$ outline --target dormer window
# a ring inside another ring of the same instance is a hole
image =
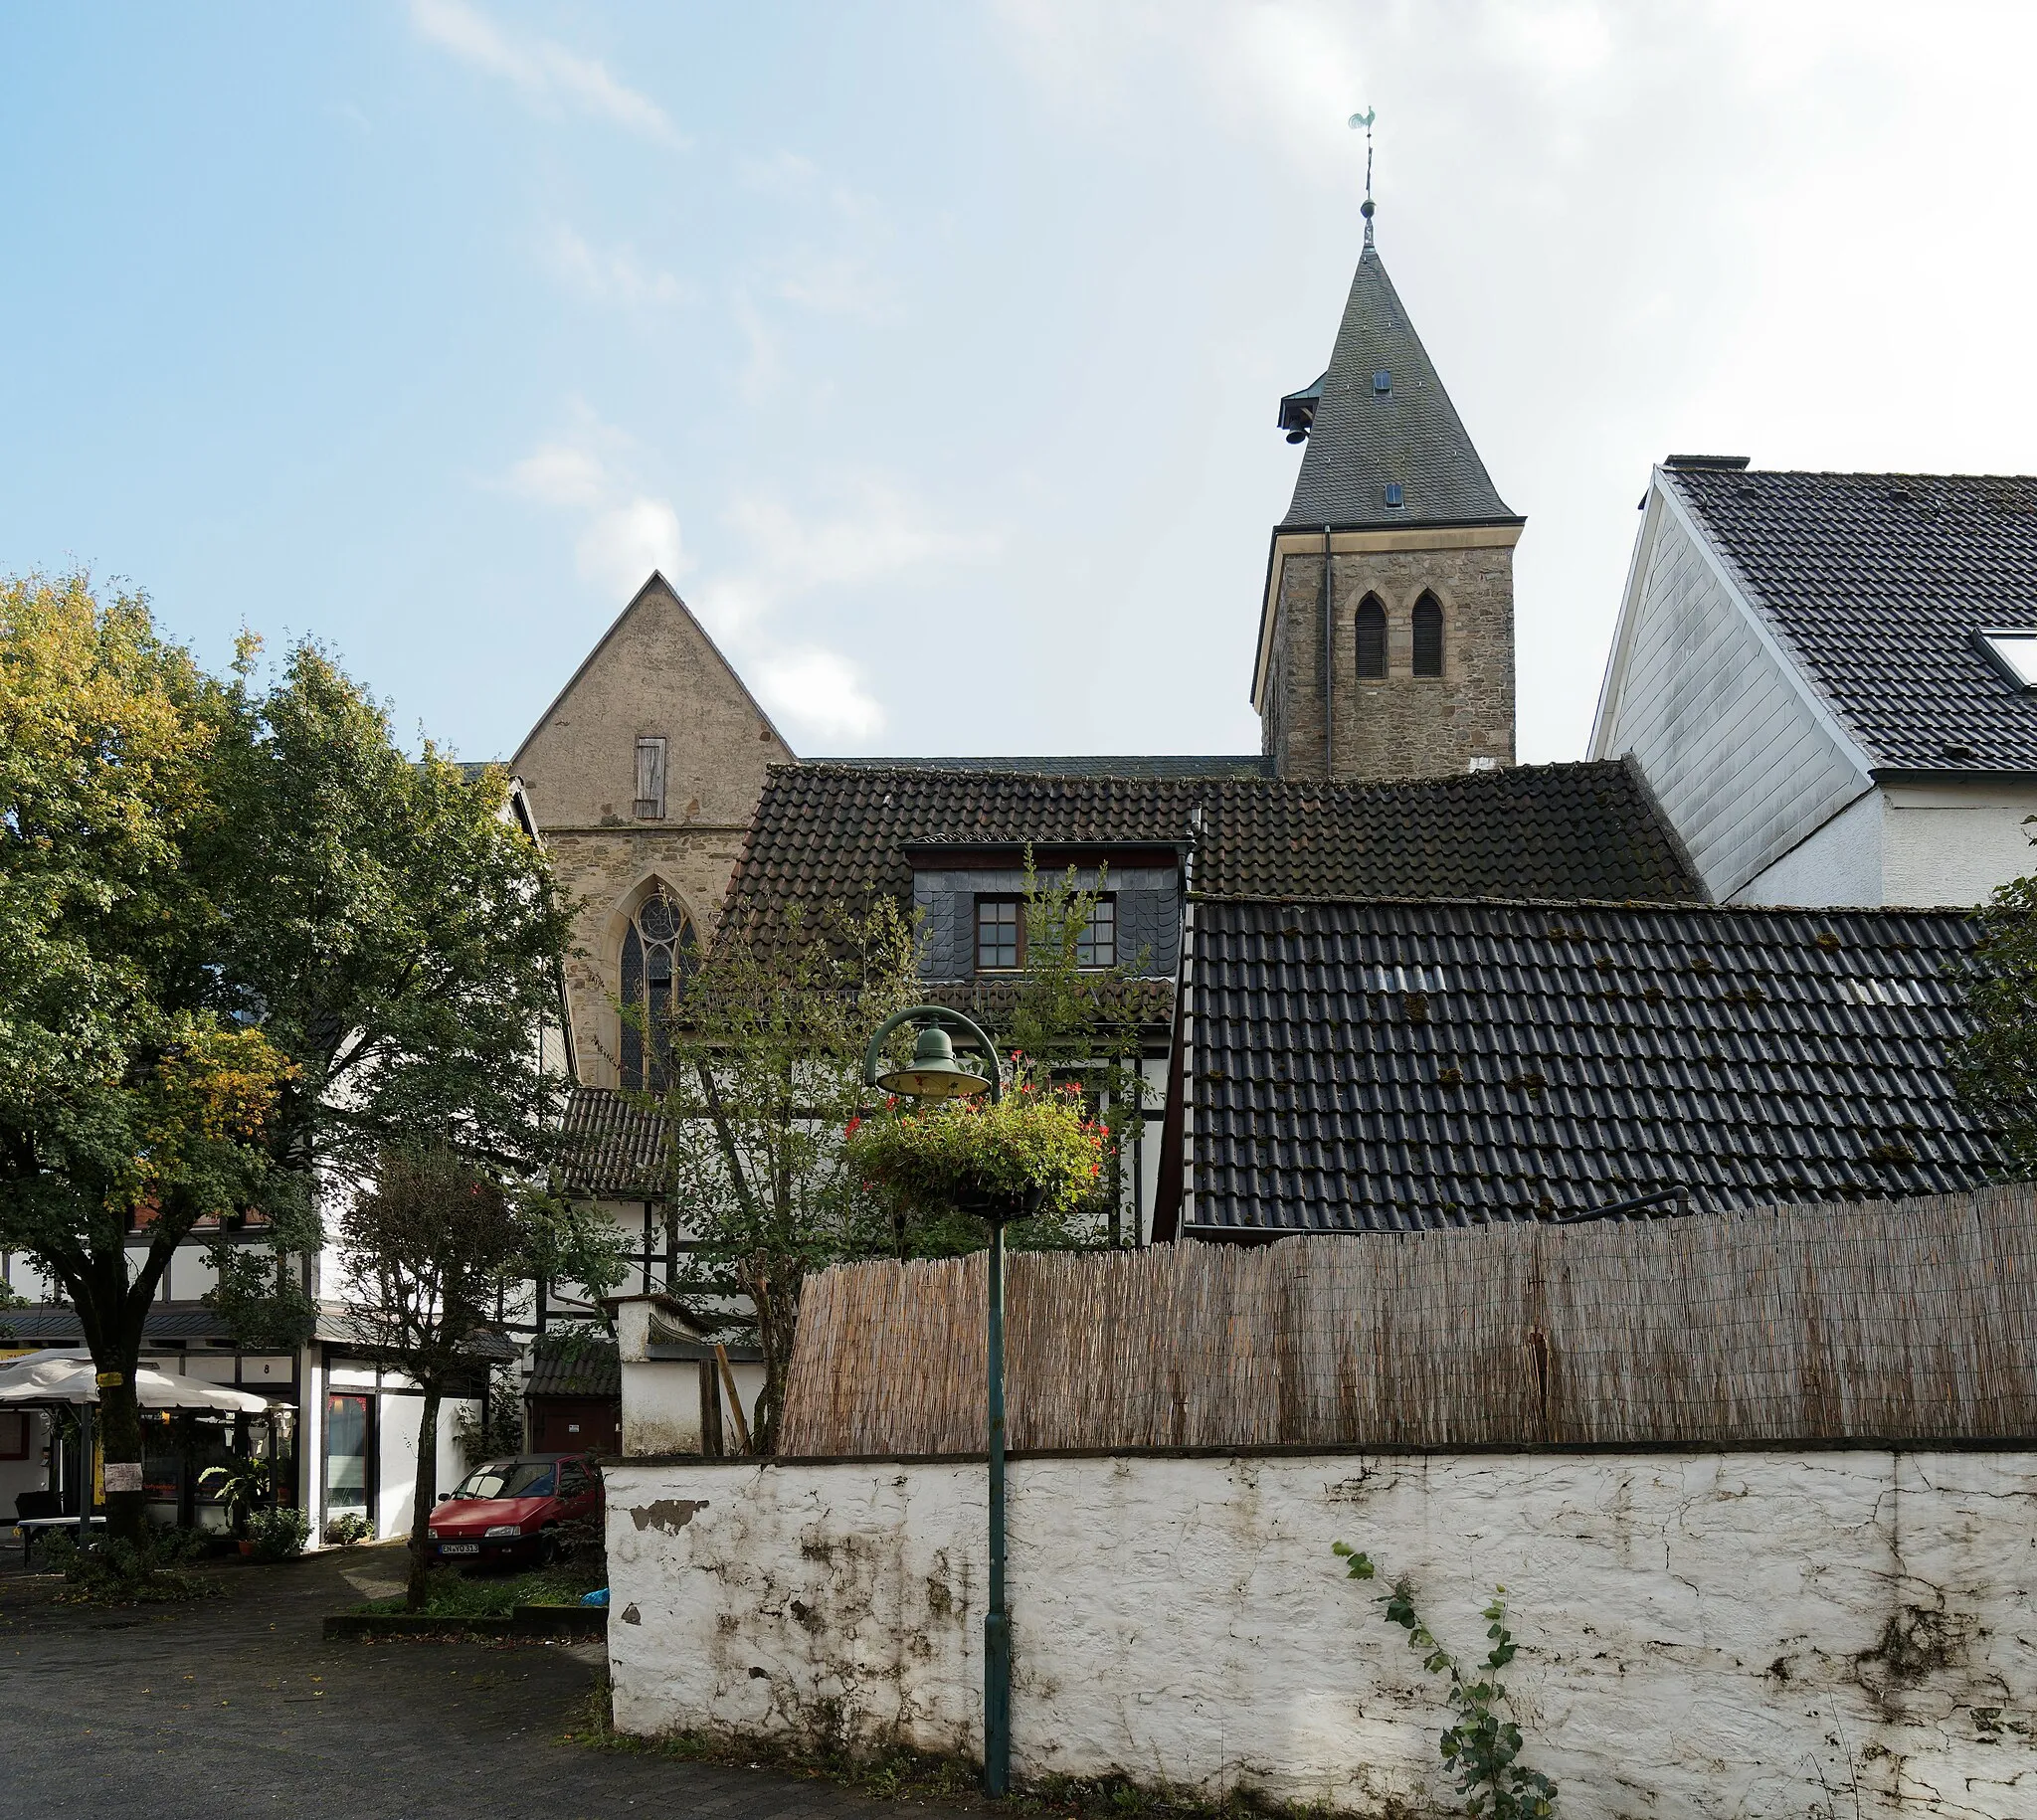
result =
[[[979,972],[1016,971],[1021,964],[1023,941],[1023,920],[1021,900],[1015,896],[979,896],[976,901],[976,967]]]
[[[1026,960],[1025,901],[1018,895],[977,895],[976,900],[976,968],[979,973],[1019,971]],[[1102,970],[1117,966],[1116,898],[1111,893],[1096,897],[1086,922],[1075,938],[1075,957],[1078,968]]]
[[[1979,631],[1975,637],[1983,651],[2002,674],[2019,691],[2037,691],[2037,629],[1996,629]]]
[[[1116,961],[1115,899],[1107,896],[1097,898],[1086,924],[1077,937],[1076,948],[1077,966],[1084,968],[1106,969],[1114,966]]]

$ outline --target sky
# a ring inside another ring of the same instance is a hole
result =
[[[1748,454],[1759,467],[2037,472],[2036,244],[2027,91],[2037,21],[2031,6],[1296,0],[763,0],[752,6],[478,0],[170,7],[106,4],[0,10],[0,574],[74,569],[147,593],[164,628],[222,666],[238,630],[324,642],[419,735],[475,759],[509,755],[653,565],[663,568],[803,755],[1255,751],[1247,690],[1269,530],[1285,509],[1300,455],[1275,430],[1276,401],[1323,368],[1360,245],[1364,143],[1347,116],[1376,109],[1380,252],[1504,498],[1529,520],[1518,554],[1519,754],[1535,762],[1582,755],[1650,465],[1669,453]]]

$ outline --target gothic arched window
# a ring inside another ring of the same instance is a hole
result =
[[[1441,677],[1444,673],[1444,628],[1442,608],[1432,595],[1425,593],[1417,601],[1412,612],[1412,673],[1417,676]]]
[[[683,908],[658,885],[639,906],[625,932],[621,960],[621,999],[624,1008],[621,1067],[624,1088],[659,1090],[664,1086],[662,1031],[675,1009],[678,992],[697,964],[697,944],[694,929]]]
[[[1356,637],[1356,673],[1361,678],[1385,678],[1388,674],[1387,641],[1387,620],[1385,608],[1376,596],[1368,595],[1357,609],[1355,625]]]

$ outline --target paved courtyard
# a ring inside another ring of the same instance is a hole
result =
[[[600,1672],[599,1646],[324,1643],[319,1620],[401,1573],[401,1550],[380,1547],[272,1567],[222,1566],[222,1596],[187,1605],[112,1612],[54,1606],[49,1582],[0,1567],[0,1820],[268,1820],[298,1815],[372,1820],[597,1820],[636,1813],[740,1820],[819,1816],[873,1820],[895,1811],[825,1784],[563,1743]]]

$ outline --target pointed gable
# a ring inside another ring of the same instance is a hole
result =
[[[1318,381],[1301,468],[1282,530],[1520,522],[1498,494],[1398,298],[1370,235],[1356,272],[1328,370]],[[1295,416],[1298,393],[1283,401],[1282,427]],[[1398,488],[1398,504],[1389,504],[1389,488]]]
[[[537,723],[510,763],[524,782],[542,829],[641,824],[634,811],[639,739],[664,740],[664,822],[746,826],[770,765],[791,762],[796,756],[701,625],[661,574],[653,572]]]

